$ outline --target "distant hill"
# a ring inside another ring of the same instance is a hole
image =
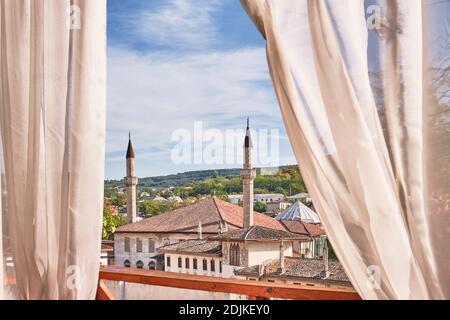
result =
[[[177,187],[196,182],[218,177],[239,177],[241,168],[236,168],[234,169],[224,169],[210,170],[192,171],[170,175],[162,176],[139,178],[139,187],[167,188],[172,186]],[[104,182],[107,187],[123,186],[123,180],[109,180]],[[280,170],[289,169],[293,169],[297,170],[298,166],[294,165],[284,166],[280,167]],[[257,173],[260,174],[262,168],[257,168]],[[266,170],[275,170],[275,168],[263,168]]]

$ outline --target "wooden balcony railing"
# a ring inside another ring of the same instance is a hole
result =
[[[301,286],[297,285],[281,284],[226,278],[206,276],[137,269],[133,269],[116,266],[107,266],[100,269],[100,278],[97,296],[97,300],[114,300],[113,296],[106,286],[103,280],[120,281],[131,283],[142,284],[166,287],[188,289],[211,292],[231,293],[245,295],[252,299],[268,299],[273,298],[303,300],[357,300],[361,299],[357,292],[353,290]]]

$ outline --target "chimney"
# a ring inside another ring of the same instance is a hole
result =
[[[199,221],[198,230],[198,236],[199,240],[202,240],[203,239],[202,234],[202,225],[201,221]]]
[[[265,271],[265,267],[264,263],[261,263],[258,267],[258,276],[260,277],[264,275]]]
[[[243,185],[243,210],[244,216],[243,227],[248,228],[252,227],[254,223],[253,218],[253,204],[254,198],[253,191],[254,185],[253,185],[256,174],[256,169],[252,165],[252,152],[253,146],[250,132],[249,119],[248,117],[247,122],[246,134],[244,141],[244,163],[243,168],[241,171],[241,177]]]
[[[328,248],[328,241],[329,240],[325,239],[324,246],[323,256],[324,264],[325,278],[327,278],[330,276],[329,265]]]
[[[279,270],[277,270],[281,273],[284,273],[285,271],[285,265],[284,248],[284,244],[283,240],[280,241],[279,254]]]

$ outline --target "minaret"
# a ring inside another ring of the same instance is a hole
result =
[[[127,152],[126,157],[126,176],[124,180],[127,191],[127,213],[128,223],[132,223],[136,222],[136,187],[138,180],[135,176],[135,157],[131,140],[131,132],[129,135],[129,140]]]
[[[251,138],[249,122],[249,118],[247,118],[247,125],[246,134],[244,142],[244,165],[240,175],[243,183],[243,199],[244,221],[244,228],[248,228],[254,225],[253,216],[253,205],[254,197],[253,193],[254,185],[254,180],[256,176],[256,169],[252,165],[252,151],[253,147]]]

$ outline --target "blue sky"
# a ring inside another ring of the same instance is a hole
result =
[[[138,177],[161,175],[194,170],[239,166],[239,162],[233,165],[175,165],[171,160],[171,151],[176,142],[171,140],[172,133],[178,129],[193,130],[194,121],[203,121],[205,129],[214,128],[221,130],[243,128],[247,114],[251,116],[253,128],[280,129],[280,164],[291,164],[295,162],[283,125],[278,105],[271,84],[265,56],[264,41],[237,0],[154,0],[150,1],[134,0],[108,0],[108,108],[106,174],[107,179],[123,178],[125,166],[124,159],[128,130],[132,131],[136,157],[137,173]]]
[[[123,177],[125,169],[124,158],[129,129],[131,130],[137,159],[136,168],[138,177],[162,175],[187,171],[241,166],[239,162],[229,165],[176,165],[171,158],[171,152],[176,144],[171,138],[174,131],[181,129],[193,131],[194,121],[204,121],[204,130],[213,128],[222,130],[243,128],[246,116],[250,115],[254,129],[276,129],[280,131],[279,164],[294,164],[295,160],[285,132],[276,98],[270,80],[264,49],[265,43],[240,5],[238,0],[108,0],[108,105],[106,179],[117,179]],[[450,8],[450,0],[429,0],[432,17],[430,20],[430,49],[433,54],[448,59],[448,43]],[[378,0],[366,0],[366,5],[381,2]],[[371,42],[377,37],[371,31]]]

